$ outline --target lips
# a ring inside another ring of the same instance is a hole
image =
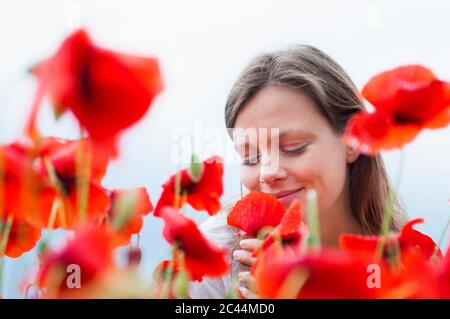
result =
[[[277,192],[278,193],[273,193],[270,195],[272,195],[280,200],[296,193],[303,189],[303,187],[300,188],[292,190]]]

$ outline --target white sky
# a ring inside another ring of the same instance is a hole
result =
[[[53,52],[60,41],[78,24],[85,26],[98,44],[120,51],[157,56],[160,60],[167,90],[156,100],[148,115],[124,136],[121,143],[122,157],[112,165],[106,179],[107,186],[120,187],[147,186],[154,202],[161,192],[160,186],[177,167],[171,160],[171,133],[178,128],[191,129],[196,121],[205,128],[224,128],[223,111],[225,100],[231,85],[241,70],[252,57],[266,50],[279,49],[298,43],[312,44],[327,52],[343,66],[360,88],[372,75],[385,69],[408,63],[422,63],[433,69],[442,78],[450,81],[450,24],[448,17],[450,2],[444,0],[422,1],[364,1],[360,0],[320,1],[266,1],[262,0],[192,1],[63,1],[59,0],[13,1],[0,0],[0,142],[6,142],[20,135],[31,101],[35,83],[25,72],[28,67]],[[438,241],[450,213],[450,127],[443,130],[425,132],[406,148],[406,157],[400,189],[400,194],[411,217],[422,216],[428,221],[420,228]],[[156,263],[169,254],[169,249],[160,236],[162,223],[149,215],[140,239],[144,253],[143,272],[148,275]],[[15,287],[19,276],[29,268],[35,257],[34,253],[28,253],[22,259],[7,262],[7,296],[19,296]],[[47,111],[40,119],[40,124],[45,133],[74,138],[76,132],[74,121],[68,116],[56,125]],[[226,170],[224,199],[239,193],[239,177],[236,165],[227,165]],[[393,180],[397,178],[398,151],[385,154],[388,170]],[[204,219],[205,213],[195,214],[197,221]]]

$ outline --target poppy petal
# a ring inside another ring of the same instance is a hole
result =
[[[32,226],[23,220],[19,219],[13,219],[11,226],[9,235],[5,251],[5,255],[11,258],[15,258],[19,257],[24,253],[29,251],[34,248],[41,236],[41,229]],[[0,224],[5,224],[5,220],[0,219]]]
[[[202,162],[203,170],[200,180],[194,181],[190,176],[188,169],[184,169],[178,173],[180,178],[180,193],[177,201],[176,198],[176,188],[177,174],[172,175],[167,182],[163,184],[163,191],[154,211],[154,216],[159,216],[161,209],[165,206],[171,206],[177,209],[182,207],[186,202],[196,210],[200,211],[205,210],[211,215],[216,214],[221,209],[220,198],[223,192],[223,161],[219,156],[214,156]]]
[[[379,112],[371,113],[367,113],[363,112],[356,115],[350,120],[346,130],[344,138],[348,144],[356,148],[365,154],[372,155],[378,154],[381,150],[386,149],[400,148],[406,143],[414,139],[420,131],[421,128],[416,125],[410,124],[397,125],[393,123],[393,119],[387,114]]]
[[[179,249],[183,252],[186,268],[190,276],[194,280],[200,280],[205,276],[217,277],[224,275],[229,269],[229,264],[227,261],[227,249],[217,247],[209,242],[198,229],[195,223],[171,207],[168,206],[161,209],[160,215],[164,222],[163,236],[169,243],[177,245]]]
[[[305,237],[308,232],[308,228],[303,221],[303,216],[301,208],[301,204],[299,200],[295,199],[286,211],[281,221],[271,234],[265,238],[262,245],[262,249],[267,249],[276,239],[281,240],[283,244],[296,245],[300,243],[301,239]]]
[[[285,212],[284,206],[279,202],[277,198],[269,194],[261,192],[251,192],[236,203],[227,217],[227,221],[229,225],[242,230],[252,237],[256,237],[263,228],[269,226],[274,227],[279,224]]]
[[[425,219],[419,218],[409,221],[402,229],[401,234],[399,238],[402,250],[416,249],[420,249],[421,253],[428,259],[434,254],[437,247],[436,243],[428,236],[414,229],[413,230],[413,226],[424,222]],[[438,251],[438,257],[442,258],[442,254],[439,248]]]

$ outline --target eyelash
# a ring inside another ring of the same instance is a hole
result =
[[[308,145],[307,144],[300,147],[294,149],[286,150],[281,150],[281,152],[289,156],[295,156],[300,155],[304,153]],[[259,154],[256,158],[248,159],[243,160],[241,164],[245,166],[249,166],[256,165],[258,162],[258,158],[259,160],[260,156]]]
[[[307,146],[308,146],[307,144],[300,147],[294,149],[286,150],[282,150],[282,152],[288,155],[293,155],[291,156],[299,155],[305,152]]]
[[[257,164],[260,157],[260,156],[259,154],[256,158],[246,159],[243,160],[241,164],[245,166],[250,166],[255,165]]]

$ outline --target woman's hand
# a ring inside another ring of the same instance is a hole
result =
[[[240,246],[241,249],[238,249],[233,252],[233,258],[238,261],[247,266],[252,267],[255,262],[256,262],[256,258],[252,256],[254,251],[256,251],[259,247],[261,245],[262,241],[257,239],[244,239],[239,242]]]
[[[240,241],[240,249],[234,251],[233,254],[234,259],[238,261],[247,266],[252,267],[256,261],[256,257],[253,257],[253,253],[257,250],[262,243],[262,241],[257,239],[244,239]],[[255,299],[259,298],[255,291],[254,278],[250,274],[250,272],[241,272],[238,274],[238,278],[243,287],[239,288],[240,292],[244,298],[249,299]]]

